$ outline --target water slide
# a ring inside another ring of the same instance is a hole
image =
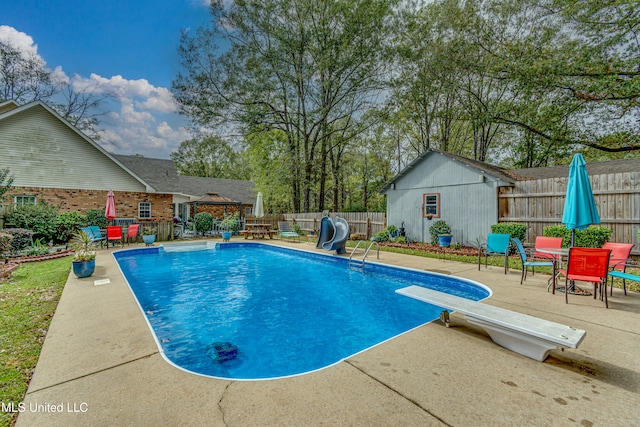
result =
[[[346,253],[346,241],[349,237],[350,233],[348,222],[342,218],[336,217],[332,222],[330,218],[324,217],[331,221],[334,230],[333,235],[330,240],[328,240],[322,243],[322,248],[327,251],[336,250],[337,255]],[[325,223],[323,218],[321,225],[320,236],[322,236],[322,227]]]
[[[318,241],[315,248],[322,249],[324,243],[328,241],[332,240],[333,236],[335,232],[335,228],[333,222],[329,216],[324,216],[321,220]]]

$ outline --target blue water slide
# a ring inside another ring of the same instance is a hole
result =
[[[322,248],[329,251],[336,250],[337,254],[342,254],[346,253],[346,241],[349,237],[350,231],[348,223],[344,218],[336,217],[333,221],[334,232],[332,239],[327,241],[322,244]]]
[[[315,248],[322,249],[324,243],[328,241],[332,240],[335,232],[335,228],[333,222],[329,216],[324,216],[321,220],[318,241]]]

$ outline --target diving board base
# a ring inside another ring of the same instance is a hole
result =
[[[544,361],[552,349],[577,348],[584,338],[586,331],[498,307],[413,285],[408,287],[396,290],[396,293],[416,299],[433,305],[464,314],[468,322],[484,329],[495,343],[510,350],[538,361]]]

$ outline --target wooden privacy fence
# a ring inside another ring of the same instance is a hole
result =
[[[332,218],[338,216],[345,219],[348,223],[350,228],[351,234],[358,234],[362,238],[367,240],[377,233],[383,230],[386,225],[386,214],[382,212],[330,212],[327,214]],[[318,233],[322,217],[327,215],[326,213],[317,212],[315,213],[302,213],[284,214],[285,219],[299,225],[303,231],[308,232]]]
[[[499,193],[499,221],[523,223],[527,225],[527,241],[532,242],[536,236],[543,236],[543,228],[552,225],[561,225],[568,177],[563,177],[516,181],[513,187],[501,187]],[[610,241],[635,244],[634,253],[638,253],[640,246],[638,239],[638,231],[640,227],[640,172],[631,172],[589,175],[592,188],[602,225],[612,230]]]

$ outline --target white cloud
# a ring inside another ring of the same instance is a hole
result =
[[[178,148],[180,142],[192,137],[186,127],[178,125],[170,125],[169,122],[183,122],[177,115],[178,108],[173,96],[168,88],[155,86],[145,79],[130,80],[118,75],[107,78],[93,72],[87,77],[75,74],[70,78],[58,64],[51,72],[54,80],[64,84],[70,84],[75,92],[93,93],[97,95],[110,94],[113,98],[103,103],[104,114],[100,117],[101,123],[100,138],[98,142],[108,151],[120,154],[141,154],[147,157],[169,158],[170,153]],[[44,66],[46,62],[38,55],[38,47],[32,37],[9,26],[0,25],[0,41],[8,43],[25,54],[38,58]]]
[[[33,38],[26,34],[27,33],[20,32],[12,27],[4,25],[0,25],[0,41],[7,43],[22,52],[27,54],[38,55],[38,46],[34,42]]]

